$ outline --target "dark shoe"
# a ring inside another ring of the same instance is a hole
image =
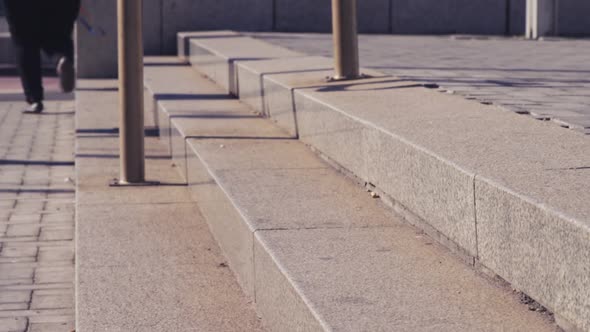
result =
[[[60,86],[62,91],[67,93],[73,91],[75,87],[75,73],[73,61],[64,56],[60,58],[57,67],[57,72],[59,76],[60,80]]]
[[[30,104],[28,108],[24,110],[23,109],[23,113],[32,114],[36,114],[40,113],[44,110],[44,106],[42,102],[37,102]]]

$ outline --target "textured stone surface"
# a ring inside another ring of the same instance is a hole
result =
[[[232,84],[233,80],[230,76],[230,64],[227,59],[223,58],[204,48],[192,38],[189,42],[189,51],[190,55],[188,59],[193,66],[198,66],[201,73],[202,73],[222,87],[226,92],[230,92],[230,84]],[[235,38],[241,38],[240,36]]]
[[[190,45],[189,43],[191,38],[222,38],[233,37],[239,35],[237,32],[230,30],[217,30],[208,32],[204,31],[195,31],[179,32],[176,34],[177,38],[177,56],[183,60],[187,60],[190,55]]]
[[[518,39],[486,38],[480,40],[471,37],[381,36],[360,35],[360,64],[409,81],[438,84],[443,89],[476,101],[495,104],[517,113],[529,113],[532,117],[542,120],[550,120],[554,125],[567,127],[583,133],[590,133],[590,115],[586,93],[589,87],[584,74],[590,69],[584,56],[590,49],[590,43],[585,40],[556,40],[549,42],[532,42]],[[312,55],[331,56],[332,48],[331,36],[327,34],[263,34],[256,35],[275,44]]]
[[[590,264],[590,236],[586,225],[575,222],[568,216],[540,205],[509,190],[499,187],[496,183],[476,179],[477,217],[480,261],[508,280],[511,280],[515,288],[522,290],[534,298],[549,305],[550,309],[555,311],[582,330],[590,329],[590,313],[587,305],[590,286],[589,268]]]
[[[0,318],[0,331],[5,332],[25,332],[27,327],[27,319],[23,317],[11,317],[7,318]]]
[[[199,118],[197,113],[195,117],[172,118],[172,124],[177,127],[182,136],[191,138],[214,139],[218,138],[223,139],[266,139],[271,140],[290,139],[291,137],[262,118],[251,113],[246,109],[242,109],[242,112],[228,115],[226,114],[221,114],[207,118],[204,116]],[[229,100],[228,103],[233,103],[235,108],[241,106],[237,100]]]
[[[310,228],[356,227],[366,227],[378,225],[386,225],[391,216],[372,217],[371,211],[375,203],[371,197],[353,183],[343,179],[331,169],[263,169],[255,170],[220,171],[213,174],[224,191],[231,193],[232,202],[239,208],[241,214],[252,229],[287,229]],[[347,206],[341,206],[339,202],[354,197]],[[259,187],[266,189],[261,191],[253,191]],[[289,191],[283,190],[290,187]],[[321,181],[322,187],[318,185]]]
[[[478,256],[475,207],[478,195],[474,190],[474,177],[484,180],[489,179],[515,193],[509,196],[515,206],[528,202],[537,202],[537,208],[551,210],[552,217],[574,225],[579,224],[578,232],[582,239],[587,239],[586,225],[589,219],[586,190],[589,145],[582,135],[525,117],[503,112],[499,109],[465,100],[459,97],[427,90],[414,83],[393,78],[380,77],[357,82],[310,86],[296,90],[296,107],[300,137],[305,140],[306,125],[318,128],[312,137],[323,135],[335,137],[356,130],[344,124],[335,129],[322,128],[322,117],[315,114],[305,121],[305,112],[316,107],[332,116],[346,119],[367,132],[356,136],[355,143],[341,144],[342,139],[325,140],[337,147],[319,147],[320,152],[342,149],[345,153],[331,153],[349,162],[366,163],[372,166],[366,171],[369,181],[417,214],[472,255]],[[526,289],[537,288],[528,292],[547,307],[554,308],[567,298],[568,306],[562,309],[567,319],[581,326],[585,325],[584,295],[578,297],[579,291],[568,294],[562,291],[559,297],[538,295],[550,288],[559,292],[564,281],[556,277],[545,279],[545,283],[536,285],[525,277],[540,268],[540,264],[520,264],[520,273],[508,273],[515,270],[510,259],[495,257],[495,251],[517,260],[520,256],[520,246],[536,247],[534,232],[528,240],[507,238],[492,229],[501,223],[490,221],[492,230],[482,233],[487,253],[497,259],[487,266],[507,280]],[[568,257],[567,251],[582,247],[581,256],[586,257],[585,240],[563,241],[568,247],[557,251],[551,249],[550,242],[538,244],[539,250],[552,252],[557,257]],[[583,284],[586,280],[584,272],[562,267],[563,278]],[[534,228],[534,218],[529,218],[527,213],[515,213],[520,222]],[[568,227],[560,227],[560,232],[571,233]],[[267,79],[279,81],[280,73]],[[300,74],[299,79],[302,83],[307,74]],[[359,167],[354,173],[363,175]],[[343,165],[349,170],[355,166]],[[484,266],[487,261],[481,256]],[[335,121],[324,121],[332,125]]]
[[[246,61],[238,63],[239,83],[239,99],[271,119],[293,136],[297,136],[298,132],[293,89],[308,86],[311,81],[320,77],[329,75],[332,64],[329,59],[321,57],[296,57],[298,58],[278,59],[255,61]]]
[[[79,218],[87,223],[78,233],[79,238],[84,239],[92,237],[96,240],[78,243],[78,266],[84,268],[89,267],[139,265],[151,263],[180,265],[201,262],[209,258],[206,248],[210,245],[193,241],[203,232],[207,232],[206,224],[200,223],[193,224],[182,220],[187,216],[199,216],[199,208],[192,202],[190,203],[150,205],[135,205],[127,207],[129,217],[125,218],[120,215],[121,209],[110,205],[100,206],[89,206],[80,210]],[[142,228],[142,232],[137,232],[138,228]]]
[[[238,140],[229,139],[205,140],[193,139],[188,138],[188,144],[192,149],[207,160],[207,164],[211,165],[214,169],[222,171],[249,170],[270,170],[325,169],[330,167],[323,161],[314,154],[309,152],[309,148],[302,144],[296,140],[270,140],[260,139]],[[298,158],[292,158],[295,154]]]
[[[192,145],[193,139],[189,139],[187,165],[188,163],[188,182],[192,197],[195,201],[199,202],[200,211],[206,220],[212,233],[228,260],[229,265],[236,275],[239,283],[244,291],[253,300],[255,296],[254,285],[255,281],[253,259],[253,230],[248,224],[243,222],[242,216],[219,186],[215,182],[202,162],[198,157]]]
[[[368,180],[367,163],[367,155],[365,135],[365,125],[345,116],[322,103],[317,103],[315,100],[301,97],[297,91],[295,95],[296,112],[299,136],[302,141],[313,146],[325,155],[363,180]]]
[[[474,220],[475,211],[474,192],[474,174],[460,169],[453,165],[440,159],[416,146],[403,141],[377,130],[367,131],[366,142],[366,157],[368,181],[388,194],[454,242],[458,244],[472,256],[477,256],[476,226]]]
[[[263,331],[261,324],[247,301],[242,294],[229,269],[219,266],[221,257],[212,261],[206,265],[187,265],[157,269],[150,266],[115,267],[109,266],[94,268],[80,268],[79,275],[83,283],[79,290],[78,299],[92,299],[92,301],[83,301],[79,307],[78,329],[91,330],[124,330],[147,329],[153,331],[188,330],[195,329],[207,331]],[[153,295],[145,297],[146,289]],[[112,287],[96,287],[105,284]],[[85,286],[93,283],[95,287]],[[222,284],[226,280],[234,281]]]
[[[265,89],[263,87],[263,79],[261,75],[243,66],[243,63],[250,63],[250,61],[246,61],[240,62],[236,65],[238,87],[237,88],[239,99],[247,105],[253,110],[265,116],[269,115],[265,113],[264,98]]]
[[[20,111],[25,104],[21,102],[20,81],[17,77],[3,77],[0,89],[4,94],[0,106],[0,172],[0,249],[0,331],[21,332],[30,331],[33,320],[50,320],[59,309],[61,315],[69,318],[62,327],[64,331],[74,327],[73,320],[74,310],[71,296],[74,288],[73,279],[73,258],[74,242],[72,238],[74,219],[72,212],[74,203],[74,187],[71,180],[74,176],[73,158],[74,140],[74,108],[70,96],[56,94],[55,81],[49,78],[45,79],[47,96],[56,96],[58,100],[45,102],[46,110],[39,116],[24,115]],[[58,260],[46,255],[49,251],[69,252],[69,259]],[[41,287],[52,294],[53,298],[40,299],[34,295]],[[59,236],[66,231],[70,234],[66,236]],[[59,300],[70,297],[70,302]],[[12,98],[11,91],[19,93]]]
[[[264,104],[265,115],[269,116],[277,125],[285,130],[294,137],[299,138],[298,114],[296,109],[294,89],[283,86],[272,80],[264,80],[263,87],[263,98],[260,99]]]
[[[78,193],[78,205],[100,205],[105,204],[110,201],[116,200],[119,204],[126,204],[178,202],[186,201],[184,194],[184,188],[181,186],[184,182],[174,173],[168,173],[171,166],[170,160],[158,158],[150,158],[149,151],[146,155],[149,162],[146,163],[146,176],[147,180],[156,180],[164,184],[168,184],[172,185],[166,196],[162,197],[158,186],[150,186],[142,188],[132,187],[109,187],[108,184],[113,178],[119,177],[119,161],[117,156],[108,158],[98,156],[82,158],[76,161],[80,168],[84,170],[78,172],[78,185],[80,189]],[[113,140],[111,144],[117,144],[117,140]]]
[[[85,137],[79,133],[77,148],[78,188],[78,225],[77,316],[77,330],[98,330],[121,331],[147,329],[151,331],[189,330],[220,331],[263,331],[262,326],[249,301],[242,293],[227,265],[226,261],[210,233],[197,205],[191,199],[187,187],[174,185],[182,182],[167,159],[149,159],[149,152],[165,150],[154,137],[146,138],[147,172],[165,184],[157,187],[118,188],[116,192],[106,193],[104,178],[118,170],[117,158],[100,158],[95,155],[99,146],[95,137]],[[101,124],[107,127],[118,120],[116,108],[102,108],[100,103],[88,101],[97,100],[111,101],[117,97],[107,91],[79,91],[78,108],[84,110],[77,116],[92,116],[89,111],[100,112],[103,118]],[[98,136],[104,154],[117,147],[117,138]],[[41,277],[49,281],[58,274],[52,269],[45,269]],[[78,123],[87,123],[90,119],[79,119]]]
[[[269,316],[285,315],[292,319],[275,330],[287,330],[290,323],[299,327],[298,318],[307,322],[312,319],[289,294],[296,292],[303,294],[306,307],[325,328],[342,331],[388,331],[393,329],[403,331],[432,330],[442,331],[475,330],[487,331],[506,330],[524,330],[557,331],[536,313],[523,306],[509,289],[498,288],[479,276],[454,257],[425,237],[417,236],[413,228],[391,221],[394,227],[357,229],[312,229],[257,232],[257,260],[257,275],[261,278],[257,284],[257,300]],[[284,298],[272,297],[275,293],[285,294]],[[379,209],[374,209],[375,214],[381,213]]]
[[[187,150],[186,146],[185,137],[178,129],[178,128],[172,121],[170,128],[170,148],[172,161],[179,171],[179,174],[184,178],[182,179],[187,180]]]
[[[240,36],[238,37],[216,38],[192,38],[190,41],[190,61],[193,66],[198,66],[199,70],[225,89],[228,92],[234,95],[238,95],[237,87],[235,63],[239,61],[256,60],[260,60],[274,58],[295,57],[301,54],[247,37]]]
[[[326,329],[314,314],[309,302],[304,299],[298,289],[293,286],[285,277],[275,261],[268,251],[270,250],[259,243],[257,235],[257,240],[254,247],[254,254],[256,258],[255,267],[257,273],[256,284],[256,300],[257,310],[264,319],[265,324],[273,331],[325,331]],[[281,294],[280,298],[277,294]]]

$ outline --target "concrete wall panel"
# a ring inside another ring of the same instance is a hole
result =
[[[480,34],[496,34],[500,35],[506,33],[507,19],[507,0],[451,0],[450,3],[451,9],[450,13],[451,15],[450,20],[455,32],[459,33]]]
[[[247,1],[239,0],[197,0],[164,0],[162,8],[163,30],[162,29],[163,47],[164,54],[173,54],[176,50],[176,33],[180,31],[203,30],[216,30],[225,29],[251,31],[269,31],[272,27],[272,0],[251,0]]]
[[[392,11],[392,24],[394,33],[409,34],[437,34],[458,33],[481,34],[504,34],[506,27],[506,2],[497,0],[393,0]]]
[[[164,0],[143,0],[143,24],[144,50],[146,55],[157,55],[161,54],[162,48],[162,22],[161,7]]]
[[[274,30],[278,31],[295,32],[331,32],[332,28],[331,14],[331,1],[327,0],[322,1],[312,0],[274,0]],[[389,22],[390,21],[389,14],[391,0],[362,0],[358,2],[358,23],[360,32],[371,33],[386,33],[390,31]]]
[[[590,35],[590,1],[586,0],[560,0],[558,3],[558,33],[561,35],[575,36],[579,35],[583,35],[587,36]]]
[[[113,78],[117,77],[117,16],[116,1],[97,1],[83,0],[82,5],[86,12],[91,14],[91,17],[86,17],[86,22],[92,25],[92,30],[79,21],[76,28],[77,58],[77,73],[79,78]]]
[[[509,11],[510,18],[509,27],[509,35],[524,35],[525,31],[526,17],[526,0],[510,0],[509,5],[510,6]]]

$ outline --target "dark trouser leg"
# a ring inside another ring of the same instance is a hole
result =
[[[43,93],[40,48],[38,43],[26,43],[26,42],[21,45],[16,44],[17,56],[17,61],[21,80],[27,102],[30,103],[39,102],[43,100]]]
[[[43,95],[40,50],[41,46],[39,36],[40,29],[38,17],[39,12],[36,6],[37,2],[28,0],[7,0],[5,3],[6,16],[9,26],[12,38],[16,51],[17,63],[23,88],[24,90],[27,102],[31,103],[35,102],[42,101]]]
[[[42,24],[44,33],[42,37],[42,48],[49,54],[57,54],[61,56],[65,56],[73,61],[74,55],[74,43],[72,37],[75,20],[77,19],[80,7],[80,0],[61,0],[59,1],[43,1],[43,12],[46,13],[42,18]]]

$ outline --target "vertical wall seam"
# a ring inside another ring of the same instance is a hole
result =
[[[253,293],[253,300],[256,305],[258,303],[257,298],[257,289],[256,258],[256,251],[255,253],[256,245],[255,243],[256,239],[256,232],[259,230],[254,230],[252,233],[252,273],[253,283],[252,287]]]
[[[159,43],[160,47],[160,55],[164,55],[164,6],[163,1],[165,0],[161,0],[159,1],[160,7],[160,32],[160,39]]]
[[[508,36],[511,34],[511,1],[513,0],[506,0],[505,3],[505,17],[506,15],[505,24],[505,35]]]
[[[558,36],[559,34],[559,1],[561,0],[554,0],[553,5],[553,12],[552,29],[553,31],[552,32],[554,36]]]
[[[277,6],[276,1],[278,0],[273,0],[272,3],[272,28],[271,26],[272,31],[277,31],[277,21],[276,23],[277,17]]]
[[[476,173],[473,177],[473,198],[474,216],[475,236],[476,251],[475,252],[476,256],[475,257],[476,263],[479,259],[479,236],[478,232],[477,211],[477,205],[476,184],[476,179],[477,175]]]
[[[291,88],[291,93],[292,109],[294,122],[295,132],[295,139],[299,139],[300,138],[299,133],[299,127],[297,114],[296,107],[295,92],[295,88]]]
[[[188,176],[189,172],[188,171],[188,137],[185,137],[183,141],[184,145],[184,173],[186,185],[189,185],[189,180]]]
[[[393,1],[395,0],[389,0],[388,15],[388,30],[389,34],[393,34],[394,33],[393,20],[393,10],[394,6]]]
[[[260,109],[263,116],[263,117],[270,118],[270,114],[271,113],[267,112],[268,107],[266,105],[266,99],[264,85],[264,79],[265,73],[261,73],[259,76],[259,80],[260,90],[259,95],[261,99],[261,109]]]

